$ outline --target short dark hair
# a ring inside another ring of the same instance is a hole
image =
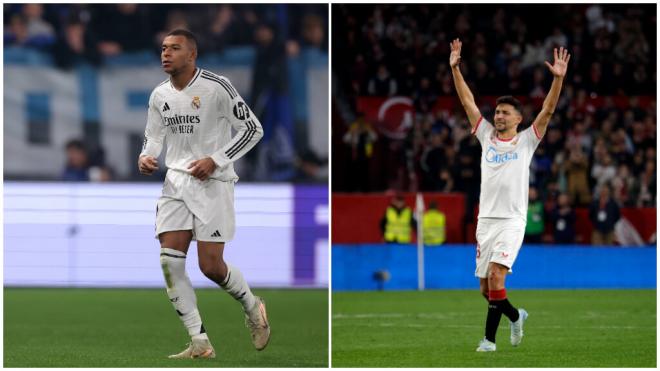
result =
[[[86,147],[83,141],[78,139],[74,139],[70,140],[66,143],[65,148],[67,150],[71,149],[75,149],[83,151],[86,151]]]
[[[522,105],[520,101],[514,97],[509,95],[505,96],[502,96],[496,99],[496,106],[500,104],[508,104],[513,106],[518,112],[518,113],[522,113],[521,108]]]
[[[193,47],[193,49],[197,49],[197,39],[195,35],[190,31],[185,29],[175,29],[168,33],[166,36],[183,36],[190,42]]]

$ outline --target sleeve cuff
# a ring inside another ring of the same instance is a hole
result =
[[[477,123],[473,129],[472,128],[471,134],[475,134],[476,133],[479,126],[482,121],[483,117],[482,115],[477,122]]]
[[[534,133],[537,138],[537,139],[541,140],[542,138],[542,137],[538,131],[536,127],[536,125],[532,124],[532,126]]]
[[[213,161],[214,161],[218,168],[222,168],[229,164],[230,161],[227,157],[222,151],[218,151],[210,156]]]

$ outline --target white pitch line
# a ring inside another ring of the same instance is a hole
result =
[[[419,313],[358,313],[354,314],[342,313],[333,314],[332,319],[343,320],[359,319],[398,318],[434,319],[440,320],[445,319],[450,319],[458,317],[462,317],[483,316],[483,311],[473,311],[471,312],[441,312]],[[628,312],[610,312],[604,313],[591,311],[574,313],[573,318],[578,319],[586,319],[591,320],[612,317],[618,317]],[[555,313],[544,311],[533,313],[537,318],[546,316],[551,317],[556,317]],[[656,313],[650,315],[651,318],[656,318]]]
[[[377,318],[396,318],[413,317],[420,318],[441,319],[445,319],[451,317],[461,317],[472,316],[482,314],[479,312],[474,312],[446,312],[424,313],[361,313],[355,314],[337,313],[332,316],[333,319],[354,319]]]
[[[388,322],[374,323],[341,323],[333,322],[333,327],[388,327],[411,328],[484,328],[480,325],[454,325],[446,324],[438,325],[416,324],[412,323],[404,324],[400,324]],[[647,326],[534,326],[531,328],[544,329],[565,329],[569,328],[574,329],[585,329],[608,330],[651,330],[655,332],[655,327]]]

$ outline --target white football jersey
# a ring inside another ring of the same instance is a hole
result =
[[[163,142],[168,143],[165,164],[168,169],[180,172],[190,173],[189,166],[193,161],[208,157],[212,158],[217,166],[210,178],[225,181],[237,181],[238,177],[233,168],[233,162],[240,158],[252,148],[263,136],[263,130],[260,122],[245,103],[228,79],[197,67],[193,78],[183,90],[176,90],[168,79],[155,88],[150,97],[147,123],[142,151],[140,155],[159,156],[163,147]],[[231,127],[238,132],[232,137]]]
[[[517,134],[509,140],[498,139],[493,125],[482,117],[477,124],[472,133],[476,135],[482,146],[481,164],[481,185],[479,207],[479,218],[512,218],[519,217],[526,221],[527,216],[530,163],[534,152],[541,140],[541,137],[533,125]]]

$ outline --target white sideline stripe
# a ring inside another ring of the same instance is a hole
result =
[[[450,317],[459,317],[478,315],[483,313],[475,311],[473,312],[446,312],[424,313],[369,313],[349,314],[341,313],[333,314],[333,319],[350,319],[379,318],[393,318],[414,317],[419,318],[442,319]]]
[[[453,325],[445,324],[441,325],[415,324],[401,324],[385,322],[383,323],[344,323],[340,324],[333,321],[333,327],[339,327],[348,326],[353,327],[357,326],[362,327],[388,327],[411,328],[429,328],[433,327],[435,328],[439,327],[444,328],[484,328],[480,325]],[[578,329],[614,330],[637,330],[642,329],[655,331],[655,327],[641,326],[533,326],[533,328],[544,329],[568,329],[566,328]]]
[[[332,319],[349,319],[390,318],[403,318],[407,317],[412,318],[445,319],[455,317],[478,316],[483,315],[483,311],[473,311],[469,312],[441,312],[419,313],[355,313],[357,314],[339,313],[333,314]],[[575,313],[575,318],[592,319],[624,315],[629,312],[623,311],[615,311],[603,313],[591,311],[587,311],[587,312]],[[545,311],[534,311],[535,316],[557,316],[554,313]],[[655,318],[655,313],[649,316]]]

